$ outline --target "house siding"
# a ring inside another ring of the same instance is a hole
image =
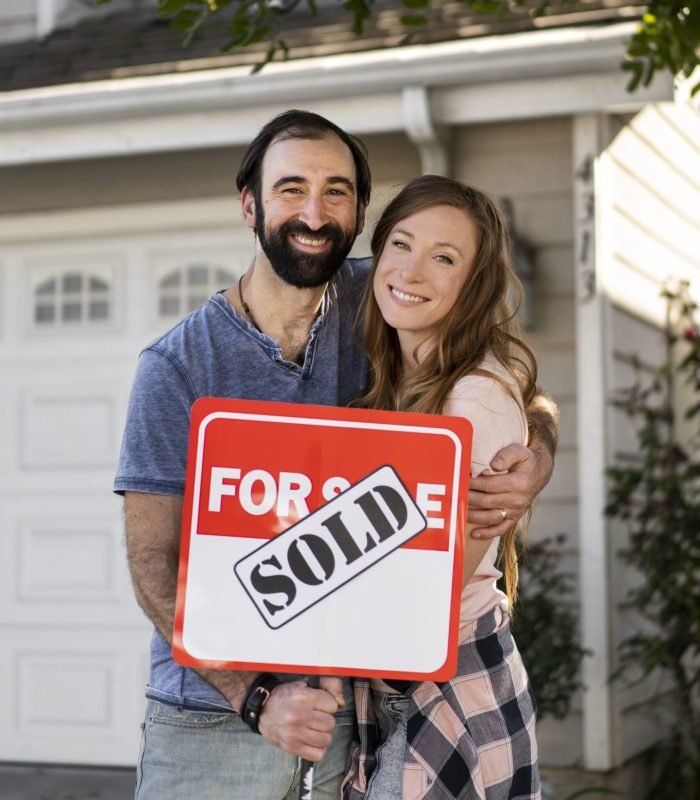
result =
[[[562,568],[576,575],[578,553],[576,408],[575,341],[574,320],[571,120],[563,118],[461,128],[454,133],[454,176],[499,197],[509,197],[513,203],[515,228],[535,249],[534,329],[526,336],[536,355],[539,366],[538,383],[555,398],[561,413],[560,442],[554,476],[537,501],[528,536],[534,542],[562,533],[566,536]],[[579,763],[582,756],[580,699],[576,696],[571,714],[563,721],[546,719],[539,723],[538,733],[542,763],[548,766],[564,766]]]
[[[36,29],[36,2],[28,2],[24,0],[0,0],[0,43],[32,37]]]
[[[606,167],[612,195],[607,202],[609,240],[605,248],[604,283],[610,302],[608,352],[611,393],[633,384],[638,376],[625,359],[635,353],[641,360],[640,379],[648,382],[653,368],[664,362],[667,356],[661,328],[665,318],[665,304],[659,295],[666,281],[689,280],[694,297],[700,296],[700,220],[696,211],[700,206],[700,113],[683,104],[660,103],[647,106],[620,129],[606,153]],[[666,685],[657,675],[632,687],[619,681],[614,688],[614,735],[616,764],[628,760],[656,741],[668,720],[664,715],[663,695]],[[640,575],[625,565],[618,555],[628,542],[625,526],[616,521],[609,523],[613,656],[616,661],[617,648],[626,637],[648,626],[628,601],[629,590],[641,580]],[[634,458],[637,451],[635,426],[621,410],[609,408],[610,460]]]
[[[213,148],[201,150],[162,153],[121,158],[107,158],[0,168],[0,184],[7,189],[0,194],[0,214],[29,213],[77,208],[166,201],[176,198],[182,200],[223,196],[235,194],[235,176],[244,151],[240,148]],[[368,147],[375,190],[372,206],[376,214],[384,201],[379,188],[384,185],[396,187],[420,171],[418,153],[405,136],[378,135],[363,137]]]

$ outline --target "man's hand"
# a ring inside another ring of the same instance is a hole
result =
[[[471,535],[475,538],[492,538],[503,535],[521,518],[550,478],[553,467],[553,458],[545,448],[532,449],[518,444],[512,444],[498,452],[491,463],[492,470],[505,474],[485,475],[472,479],[470,484],[468,522],[476,526]]]
[[[299,681],[284,683],[276,687],[272,692],[260,716],[258,725],[260,732],[270,743],[284,751],[316,763],[323,758],[332,740],[332,732],[335,726],[335,711],[344,704],[342,692],[342,683],[340,678],[321,678],[321,688],[314,689]]]

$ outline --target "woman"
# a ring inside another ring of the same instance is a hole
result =
[[[535,393],[536,365],[532,351],[520,340],[508,297],[519,284],[510,264],[510,244],[504,219],[492,200],[480,192],[444,177],[424,176],[411,181],[386,207],[372,237],[373,262],[363,304],[365,342],[375,382],[361,403],[374,408],[466,416],[473,425],[472,477],[488,472],[492,457],[509,442],[527,442],[525,408]],[[505,538],[498,554],[499,542],[472,540],[467,528],[457,676],[447,684],[356,681],[359,739],[342,795],[349,800],[403,800],[540,798],[534,704],[523,664],[510,632],[508,611],[515,599],[518,573],[515,528]],[[496,589],[497,561],[505,573],[506,595]]]

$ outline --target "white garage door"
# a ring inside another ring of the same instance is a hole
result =
[[[110,492],[131,380],[140,348],[215,290],[232,283],[252,255],[252,234],[239,223],[240,213],[234,200],[211,201],[25,217],[0,221],[0,687],[0,760],[125,765],[135,764],[143,709],[150,627],[134,602],[126,567],[121,518],[121,501]]]

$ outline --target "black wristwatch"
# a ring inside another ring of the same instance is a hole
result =
[[[247,726],[256,734],[260,734],[259,727],[259,720],[264,707],[268,700],[273,690],[282,683],[274,674],[268,673],[261,673],[252,683],[249,687],[241,707],[240,716]]]

